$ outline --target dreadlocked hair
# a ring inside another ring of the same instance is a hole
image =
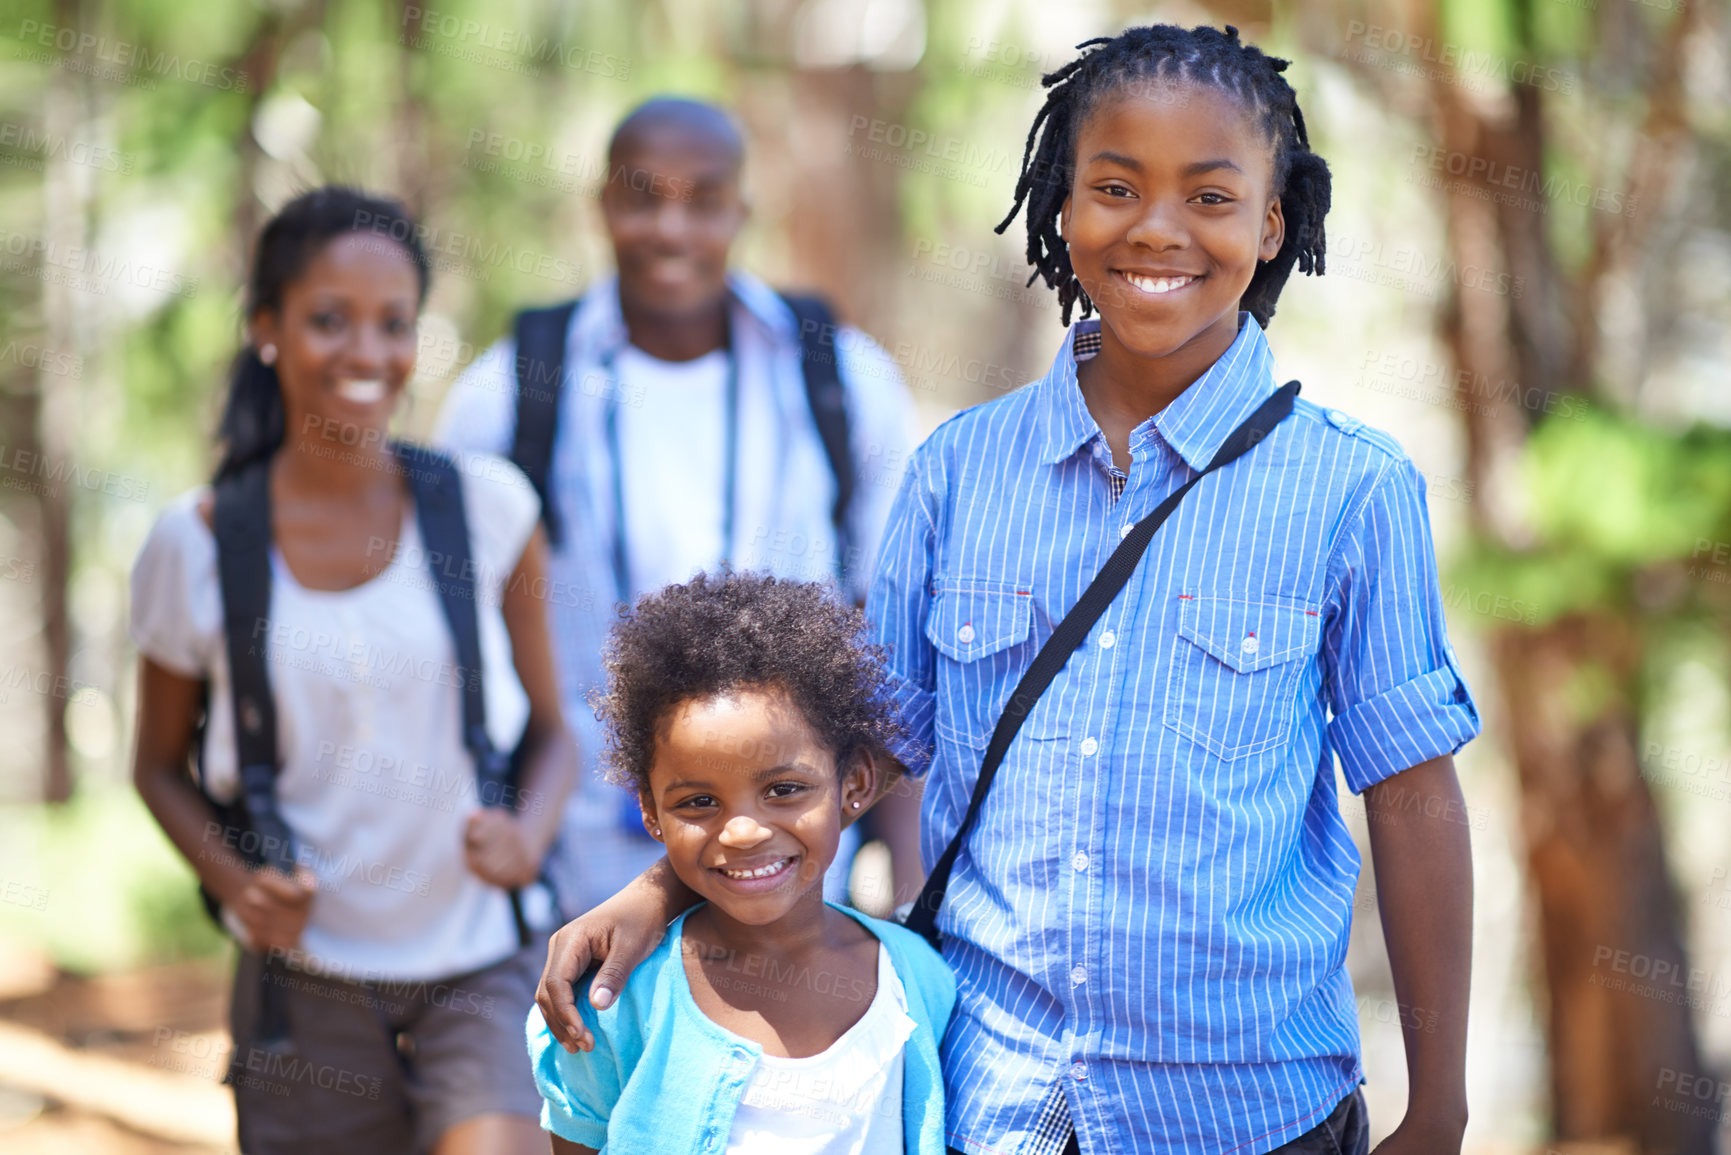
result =
[[[1135,81],[1180,81],[1211,86],[1234,97],[1254,114],[1275,148],[1273,186],[1282,207],[1286,230],[1278,255],[1259,265],[1239,303],[1264,327],[1273,316],[1278,297],[1295,263],[1306,275],[1324,273],[1325,240],[1323,222],[1331,203],[1329,167],[1311,148],[1294,90],[1281,75],[1290,63],[1239,41],[1237,28],[1154,26],[1128,28],[1116,37],[1091,39],[1076,46],[1085,54],[1041,78],[1049,95],[1030,127],[1012,209],[995,230],[1001,235],[1025,206],[1028,260],[1035,268],[1027,283],[1039,278],[1057,290],[1064,324],[1069,326],[1073,306],[1080,301],[1083,317],[1093,313],[1093,304],[1074,274],[1067,246],[1059,231],[1060,210],[1070,192],[1081,125],[1101,100]]]

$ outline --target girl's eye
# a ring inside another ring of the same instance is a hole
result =
[[[716,801],[712,796],[704,795],[696,795],[681,801],[676,808],[693,810],[711,808],[716,805]]]
[[[312,325],[323,331],[334,331],[342,326],[342,318],[336,312],[326,312],[314,313],[311,318]]]
[[[386,322],[387,332],[394,336],[400,336],[408,332],[412,329],[411,323],[401,318],[394,318]]]
[[[1129,197],[1134,195],[1133,191],[1126,186],[1119,184],[1100,185],[1100,190],[1110,197]]]
[[[1232,199],[1222,194],[1209,192],[1198,195],[1196,199],[1204,205],[1211,207],[1230,203]]]
[[[772,785],[769,789],[770,796],[776,798],[788,798],[804,792],[807,788],[806,784],[794,782],[780,782]]]

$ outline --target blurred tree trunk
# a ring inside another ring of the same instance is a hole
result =
[[[1647,1153],[1712,1151],[1712,1124],[1663,1096],[1663,1072],[1704,1075],[1685,990],[1688,972],[1659,817],[1639,763],[1637,695],[1642,642],[1638,627],[1607,612],[1572,615],[1536,628],[1501,626],[1491,643],[1521,792],[1521,824],[1539,915],[1539,954],[1546,981],[1552,1111],[1556,1138],[1566,1141],[1632,1141]],[[1542,410],[1511,405],[1485,383],[1519,382],[1523,397],[1600,391],[1607,370],[1596,355],[1598,303],[1608,276],[1626,272],[1667,189],[1684,142],[1678,83],[1687,16],[1677,20],[1652,67],[1647,122],[1623,196],[1636,198],[1633,214],[1596,213],[1594,254],[1571,279],[1560,272],[1543,216],[1489,182],[1490,171],[1546,174],[1543,93],[1533,85],[1515,85],[1510,116],[1470,96],[1443,70],[1432,71],[1431,94],[1443,145],[1450,154],[1491,161],[1485,176],[1455,180],[1446,195],[1449,255],[1456,269],[1498,270],[1509,275],[1507,294],[1459,285],[1438,324],[1455,365],[1467,436],[1475,527],[1491,539],[1518,549],[1526,535],[1517,510],[1499,497],[1510,490],[1515,452]],[[1519,32],[1530,17],[1530,0],[1511,5]],[[1443,44],[1433,11],[1426,35]]]
[[[67,599],[72,565],[71,521],[72,485],[68,480],[44,481],[35,491],[43,564],[42,630],[46,671],[55,686],[68,686],[72,641]],[[79,403],[77,379],[53,373],[44,368],[37,373],[37,387],[25,404],[24,425],[34,442],[28,449],[48,464],[52,475],[68,479],[74,456]],[[70,148],[52,153],[45,166],[45,231],[50,253],[64,255],[85,250],[88,234],[89,173],[72,165]],[[53,69],[45,96],[45,126],[50,139],[72,140],[84,136],[83,123],[88,120],[89,79],[72,67]],[[44,694],[45,731],[43,796],[47,802],[60,803],[71,798],[72,784],[66,725],[67,698],[63,693]],[[43,309],[47,349],[84,354],[79,308],[66,278],[43,278]],[[64,29],[84,26],[78,0],[56,0],[54,20]]]

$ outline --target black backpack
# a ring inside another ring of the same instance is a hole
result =
[[[542,516],[549,542],[557,547],[563,539],[563,524],[550,484],[554,437],[558,426],[567,335],[573,317],[580,304],[581,299],[523,311],[515,317],[516,429],[509,457],[529,479],[542,500]],[[825,301],[814,296],[781,296],[799,321],[804,381],[808,403],[835,479],[836,495],[830,514],[837,541],[838,574],[845,588],[853,557],[847,517],[857,482],[850,444],[849,418],[838,370],[834,314]]]
[[[213,517],[238,758],[239,793],[231,804],[209,799],[220,820],[224,842],[253,864],[293,872],[297,857],[293,835],[276,805],[275,780],[279,767],[275,707],[263,643],[271,599],[269,459],[253,463],[216,483]],[[514,796],[523,747],[509,754],[496,750],[487,734],[474,575],[459,472],[452,458],[430,450],[398,443],[392,447],[410,485],[423,544],[456,651],[462,703],[462,738],[474,761],[478,796],[484,805],[507,805]],[[278,1052],[291,1048],[281,996],[281,959],[265,958],[258,1043]],[[520,946],[531,939],[520,892],[512,891],[511,910]],[[207,911],[218,918],[215,897],[202,891]],[[198,734],[194,749],[202,753],[203,733]]]

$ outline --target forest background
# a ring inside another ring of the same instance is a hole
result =
[[[1281,56],[1336,183],[1325,277],[1294,277],[1269,332],[1284,374],[1304,380],[1306,396],[1395,434],[1425,473],[1451,628],[1487,726],[1460,759],[1477,872],[1467,1148],[1476,1152],[1709,1152],[1731,1126],[1731,203],[1731,20],[1704,0],[1498,0],[1131,3],[1120,0],[609,0],[602,2],[323,0],[23,0],[0,17],[0,1079],[0,1144],[17,1151],[229,1150],[221,1012],[230,947],[205,921],[191,880],[128,786],[136,657],[126,637],[128,566],[157,511],[209,474],[226,368],[240,341],[240,291],[251,237],[295,191],[337,180],[397,194],[421,216],[438,267],[402,432],[424,436],[446,388],[519,306],[571,297],[609,266],[596,206],[610,128],[633,103],[660,91],[700,95],[733,109],[748,133],[751,218],[738,261],[781,287],[818,289],[892,353],[916,402],[922,428],[1042,374],[1063,335],[1052,295],[1027,281],[1019,228],[999,237],[1043,73],[1072,58],[1077,42],[1146,21],[1229,23]],[[1401,1035],[1428,1020],[1393,997],[1367,864],[1350,952],[1377,1135],[1398,1121],[1406,1090]],[[1346,799],[1349,822],[1364,841],[1363,804]]]

